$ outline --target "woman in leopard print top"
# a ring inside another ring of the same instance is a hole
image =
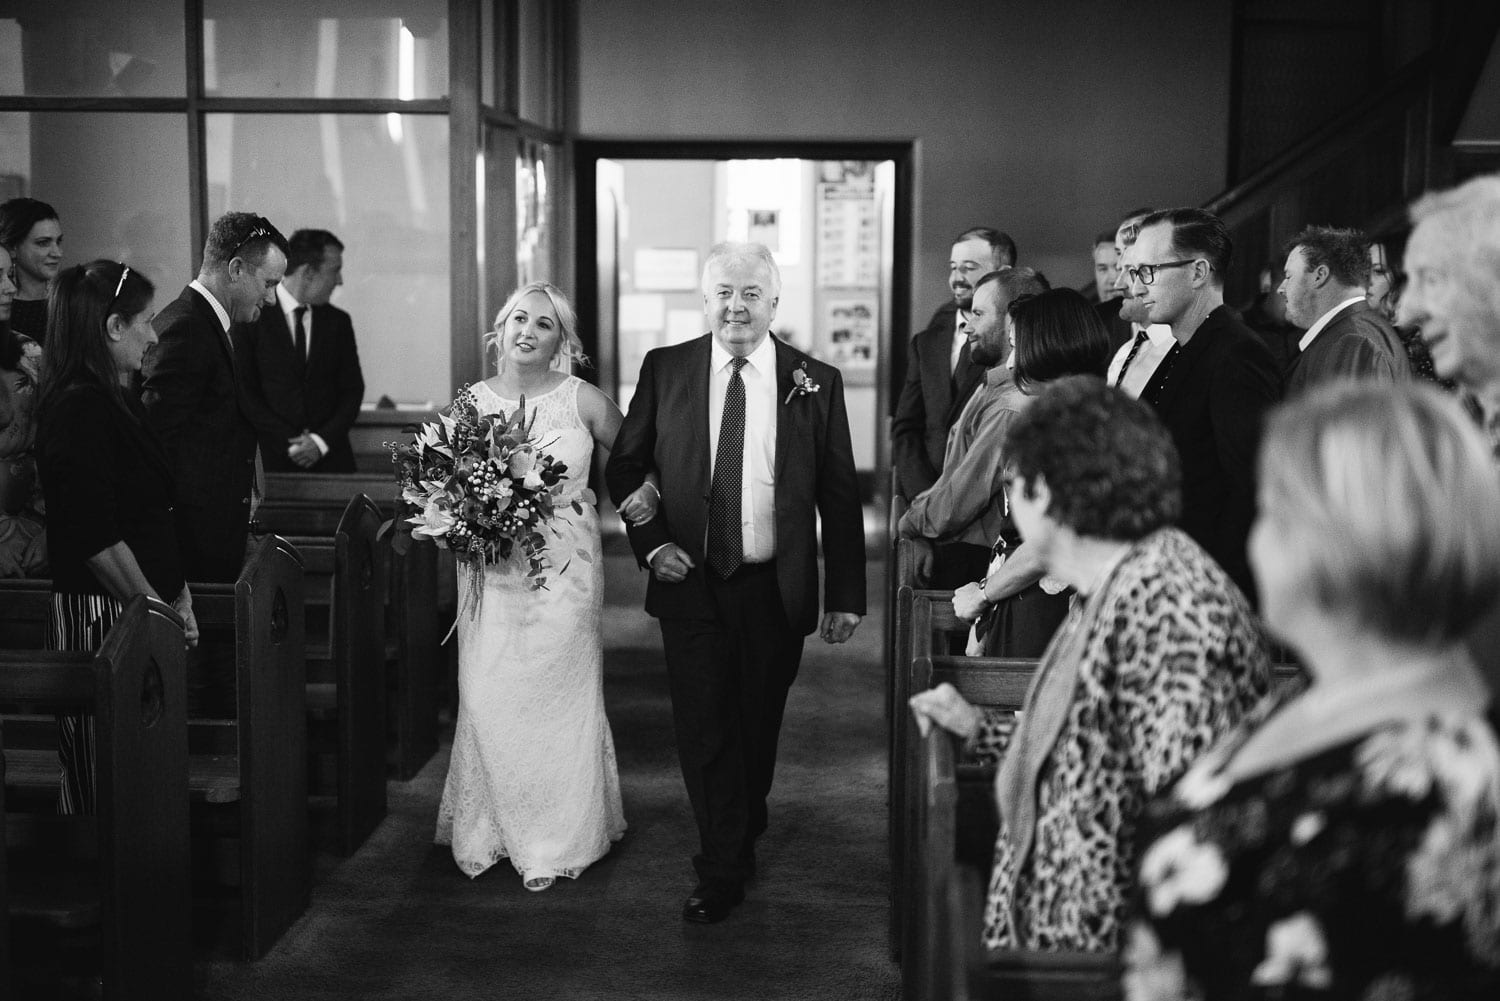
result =
[[[1270,666],[1263,639],[1245,599],[1220,567],[1184,533],[1170,526],[1180,512],[1180,469],[1170,437],[1149,409],[1098,379],[1063,379],[1044,392],[1012,428],[1007,443],[1010,503],[1022,535],[1043,552],[1048,571],[1076,588],[1080,599],[1046,651],[1019,718],[970,706],[946,684],[912,698],[913,711],[965,737],[979,755],[1001,761],[996,787],[1000,819],[983,932],[986,947],[1092,951],[1116,951],[1136,856],[1135,823],[1148,799],[1171,783],[1269,690]]]

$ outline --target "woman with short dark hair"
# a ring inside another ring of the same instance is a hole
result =
[[[34,451],[35,428],[34,423],[35,394],[40,373],[41,352],[37,343],[11,329],[10,318],[17,287],[13,279],[12,257],[0,244],[0,578],[45,576],[47,571],[46,542],[43,527],[41,495],[36,479]]]
[[[1179,460],[1169,434],[1147,406],[1091,377],[1070,377],[1050,384],[1012,426],[1006,445],[1012,514],[1025,542],[1044,569],[1078,592],[1074,608],[1047,648],[1019,716],[975,708],[945,684],[912,697],[911,706],[924,733],[933,722],[964,738],[983,757],[1000,759],[996,788],[1000,822],[982,937],[987,947],[1110,952],[1118,947],[1136,849],[1136,821],[1150,796],[1165,788],[1268,691],[1269,658],[1247,602],[1221,568],[1189,536],[1171,526],[1181,512]]]
[[[1069,596],[1058,580],[1046,576],[1036,555],[1021,542],[1012,518],[1007,517],[986,577],[955,590],[954,607],[961,618],[982,623],[983,640],[977,649],[986,655],[1039,657],[1067,613]],[[1033,397],[1048,384],[1063,377],[1082,375],[1103,376],[1112,354],[1108,331],[1095,309],[1077,291],[1065,288],[1018,296],[1009,306],[1006,319],[1014,383],[1025,397]]]
[[[148,348],[155,343],[152,282],[126,265],[105,259],[61,271],[49,295],[48,359],[38,399],[37,458],[47,505],[47,535],[53,573],[53,592],[47,632],[49,650],[96,650],[128,600],[140,593],[169,602],[184,620],[188,645],[196,644],[198,632],[180,562],[172,513],[174,485],[166,458],[130,385]],[[95,798],[92,716],[60,717],[59,752],[65,774],[58,807],[65,813],[93,813]]]

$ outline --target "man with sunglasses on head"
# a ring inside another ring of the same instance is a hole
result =
[[[1245,548],[1255,509],[1254,469],[1262,414],[1282,396],[1282,376],[1266,345],[1224,305],[1223,283],[1233,249],[1227,227],[1216,215],[1193,207],[1154,212],[1143,219],[1135,241],[1121,258],[1128,291],[1145,310],[1148,322],[1168,325],[1178,348],[1164,357],[1140,398],[1153,405],[1174,439],[1181,461],[1183,513],[1180,527],[1207,551],[1253,602],[1255,593]]]
[[[275,290],[287,267],[287,241],[267,219],[252,213],[230,212],[213,222],[198,275],[152,322],[159,339],[144,363],[142,400],[152,426],[164,445],[176,486],[175,520],[185,576],[192,581],[233,582],[240,570],[259,486],[256,434],[242,404],[231,326],[256,322],[262,308],[276,304]]]

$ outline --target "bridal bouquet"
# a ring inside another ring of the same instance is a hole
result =
[[[410,443],[389,443],[405,510],[382,530],[394,529],[396,551],[404,552],[411,539],[431,539],[441,548],[452,549],[470,573],[471,593],[480,594],[484,565],[507,560],[518,547],[527,564],[527,576],[534,590],[546,587],[549,562],[544,528],[557,515],[560,504],[582,514],[584,503],[594,503],[587,488],[567,503],[560,498],[567,466],[551,455],[533,433],[534,415],[528,423],[524,397],[513,413],[479,414],[472,392],[466,386],[447,413],[440,414],[438,420],[407,429],[415,437]]]

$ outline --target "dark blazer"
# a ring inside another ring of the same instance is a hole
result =
[[[180,593],[184,579],[178,549],[174,517],[175,488],[164,450],[146,423],[148,417],[137,401],[130,399],[131,415],[125,414],[102,386],[80,382],[60,391],[40,417],[37,438],[38,465],[47,504],[47,536],[54,592],[66,594],[108,594],[87,564],[87,559],[122,540],[130,549],[147,580],[163,599],[170,602]]]
[[[816,514],[821,520],[825,578],[822,604],[827,611],[866,613],[863,519],[839,370],[775,339],[778,413],[775,449],[775,518],[777,579],[788,624],[800,636],[816,630],[819,610]],[[684,581],[675,584],[650,578],[645,610],[655,618],[716,618],[706,582],[705,542],[711,474],[708,408],[712,334],[691,341],[650,351],[644,359],[634,396],[610,455],[605,474],[612,498],[624,498],[640,486],[649,469],[659,472],[661,499],[657,517],[642,527],[628,527],[630,541],[642,567],[647,566],[647,555],[662,545],[675,542],[697,564]],[[820,391],[791,396],[795,368],[803,368]]]
[[[1318,384],[1340,378],[1373,379],[1387,381],[1411,379],[1412,371],[1407,351],[1396,330],[1380,312],[1361,301],[1341,310],[1318,334],[1306,350],[1297,355],[1289,367],[1286,383],[1286,397],[1291,398]]]
[[[1095,303],[1095,309],[1106,327],[1109,337],[1112,354],[1134,337],[1134,330],[1131,323],[1123,319],[1120,314],[1124,300],[1121,296]]]
[[[928,326],[911,339],[905,378],[896,406],[891,427],[892,456],[902,494],[909,499],[932,486],[942,469],[948,431],[984,376],[985,369],[962,355],[956,373],[950,365],[952,341],[956,326],[957,304],[949,302],[935,312]]]
[[[297,356],[293,335],[279,306],[263,308],[257,323],[236,325],[233,332],[246,411],[258,434],[264,468],[275,471],[338,473],[357,471],[348,433],[358,415],[365,391],[351,319],[345,311],[331,305],[311,307],[312,332],[306,364]],[[298,466],[287,456],[288,440],[306,429],[322,437],[330,450],[308,470]]]
[[[1245,549],[1255,510],[1254,468],[1264,412],[1282,397],[1282,377],[1271,355],[1259,337],[1222,306],[1212,312],[1185,345],[1173,353],[1170,368],[1164,360],[1142,398],[1154,405],[1176,444],[1181,462],[1183,513],[1180,526],[1211,555],[1254,603],[1255,594]]]
[[[160,342],[145,357],[142,398],[151,426],[161,441],[178,489],[177,521],[182,559],[189,580],[233,580],[243,562],[254,477],[255,431],[241,405],[231,342],[207,300],[189,286],[152,321]]]

